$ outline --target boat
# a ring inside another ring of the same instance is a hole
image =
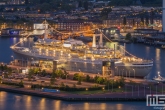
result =
[[[158,71],[158,76],[156,78],[156,76],[152,79],[155,81],[161,82],[165,82],[165,78],[161,77],[159,72]]]
[[[63,41],[59,40],[54,40],[45,38],[41,40],[40,38],[30,49],[27,47],[12,46],[11,49],[15,52],[32,58],[49,60],[53,62],[52,64],[54,69],[59,68],[61,67],[66,69],[68,71],[75,71],[79,72],[79,71],[87,73],[101,74],[106,77],[109,76],[113,75],[127,77],[136,77],[143,78],[149,74],[150,73],[153,66],[153,61],[151,60],[146,60],[139,58],[136,57],[132,55],[128,56],[125,55],[126,51],[124,46],[118,45],[119,46],[114,45],[113,47],[108,47],[104,45],[102,41],[103,41],[101,37],[99,42],[97,45],[96,40],[95,36],[94,34],[92,47],[89,46],[85,44],[80,40],[71,39],[71,38],[68,39]]]

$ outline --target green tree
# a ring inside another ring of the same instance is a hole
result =
[[[133,18],[132,24],[134,28],[135,25],[135,20]]]
[[[25,9],[25,11],[30,11],[30,7],[28,5]]]
[[[94,78],[94,82],[97,82],[97,79],[100,77],[96,75]]]
[[[38,8],[39,8],[41,13],[47,11],[51,11],[52,7],[49,3],[44,3],[38,6]]]
[[[78,7],[82,7],[82,1],[80,0],[78,3]]]
[[[141,20],[142,26],[144,26],[144,17],[142,15]]]
[[[88,75],[86,75],[86,81],[89,82],[90,80],[90,76]]]
[[[6,72],[4,75],[4,78],[8,78],[8,74]]]
[[[18,83],[19,87],[24,87],[23,81],[22,80]]]
[[[46,76],[46,74],[47,74],[45,70],[42,70],[41,73],[42,76]]]
[[[73,84],[73,88],[76,88],[76,84]]]
[[[54,84],[56,75],[55,71],[54,73],[53,71],[50,81],[51,84]]]
[[[125,39],[126,40],[132,40],[132,36],[131,33],[127,33]]]
[[[102,84],[104,81],[105,80],[101,77],[98,77],[96,82],[100,84]]]
[[[65,87],[64,83],[62,81],[60,85],[61,88]]]
[[[147,24],[145,24],[148,28],[149,22],[149,18],[150,17],[146,16],[146,22],[145,23]]]
[[[108,14],[113,10],[110,8],[105,8],[101,11],[101,15],[102,19],[107,19],[108,18]]]
[[[17,7],[16,6],[13,10],[15,13],[17,11]]]
[[[31,80],[33,75],[34,75],[34,70],[33,69],[29,69],[28,72],[28,80],[30,81]]]
[[[83,7],[84,5],[84,9],[87,10],[88,10],[88,1],[85,1]]]
[[[123,20],[123,25],[125,26],[127,24],[126,17],[124,17]]]
[[[81,85],[81,79],[79,77],[77,84],[80,85]]]
[[[73,76],[73,80],[78,80],[80,76],[79,73],[75,73]]]

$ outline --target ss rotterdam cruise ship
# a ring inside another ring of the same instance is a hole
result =
[[[92,46],[89,46],[83,43],[82,41],[68,38],[68,39],[63,41],[59,40],[47,39],[47,29],[45,29],[45,34],[44,39],[38,39],[31,48],[24,47],[20,47],[15,45],[10,48],[15,52],[32,58],[36,58],[40,60],[47,60],[52,61],[53,69],[62,68],[62,67],[69,71],[82,72],[88,73],[101,74],[106,77],[107,76],[113,76],[138,77],[143,78],[149,74],[150,73],[153,66],[153,61],[151,60],[146,60],[139,58],[136,57],[131,54],[127,56],[126,57],[126,53],[129,54],[125,49],[125,47],[123,46],[118,45],[114,45],[112,49],[103,45],[103,35],[100,31],[100,34],[95,34],[94,32],[93,37]],[[98,44],[98,46],[96,42],[96,36],[100,36],[100,38]]]

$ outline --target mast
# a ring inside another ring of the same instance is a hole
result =
[[[45,19],[45,30],[44,39],[47,39],[47,31],[48,25]]]
[[[114,58],[116,58],[116,54],[115,45],[114,43]]]
[[[125,46],[126,46],[124,42],[124,57],[125,55]]]

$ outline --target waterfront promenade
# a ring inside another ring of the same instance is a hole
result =
[[[147,90],[139,89],[139,91],[122,92],[111,92],[111,91],[103,93],[93,94],[87,94],[89,95],[81,94],[74,94],[67,92],[58,92],[56,93],[42,92],[42,90],[34,90],[22,88],[8,86],[4,85],[0,85],[0,91],[14,92],[15,93],[29,95],[37,96],[42,97],[56,99],[68,101],[145,101],[146,99],[146,95],[149,94],[165,94],[155,91],[151,91]]]

